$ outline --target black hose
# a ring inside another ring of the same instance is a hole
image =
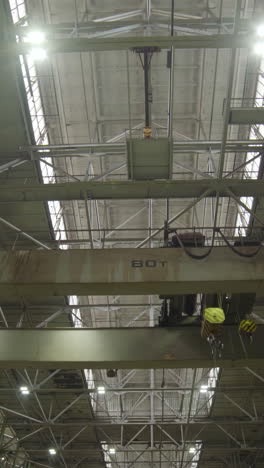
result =
[[[189,251],[184,245],[180,237],[178,235],[176,230],[175,232],[176,236],[178,241],[180,245],[183,249],[187,255],[193,259],[197,260],[201,260],[207,258],[211,253],[214,246],[213,244],[210,246],[208,252],[207,252],[204,254],[200,255],[196,255]]]
[[[218,227],[217,232],[219,232],[221,236],[229,248],[236,254],[242,257],[248,258],[252,258],[256,256],[258,254],[262,247],[261,243],[258,248],[253,253],[249,254],[244,253],[237,250],[228,240],[219,228]]]

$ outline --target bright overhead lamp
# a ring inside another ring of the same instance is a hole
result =
[[[110,447],[112,448],[109,448],[109,454],[115,455],[114,454],[116,453],[116,449],[114,447]]]
[[[259,24],[261,25],[258,25],[256,32],[259,37],[264,37],[264,24]]]
[[[254,44],[253,50],[255,54],[264,56],[264,42],[258,42]]]
[[[56,453],[56,449],[52,448],[49,449],[49,454],[52,455],[56,455],[57,451]]]
[[[200,389],[200,393],[207,393],[208,390],[208,386],[206,385],[201,385]]]
[[[46,59],[47,57],[47,53],[45,49],[36,47],[30,50],[29,55],[32,60],[38,61],[42,61]]]
[[[40,31],[30,31],[24,38],[25,42],[28,42],[34,44],[42,44],[46,39],[44,32]]]
[[[21,389],[20,390],[21,394],[26,395],[28,395],[30,392],[29,388],[27,386],[23,386],[19,388]]]
[[[105,394],[105,387],[101,386],[100,386],[98,387],[97,388],[97,393],[99,394],[103,394],[101,395]]]
[[[196,451],[195,447],[190,447],[189,449],[189,453],[193,454],[193,453],[197,452]]]

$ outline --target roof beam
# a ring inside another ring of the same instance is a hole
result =
[[[66,34],[72,32],[72,30],[76,30],[80,33],[88,33],[91,31],[96,30],[113,28],[117,27],[134,25],[135,21],[142,26],[145,26],[150,24],[154,24],[170,25],[171,19],[170,17],[166,18],[157,18],[153,17],[145,20],[141,18],[136,19],[124,19],[121,21],[106,21],[100,20],[100,21],[74,22],[57,23],[49,24],[39,23],[38,27],[42,30],[48,33],[55,33],[57,32]],[[192,18],[181,18],[183,19],[175,18],[174,21],[174,26],[192,26],[192,28],[208,28],[212,29],[215,28],[219,29],[219,26],[228,26],[232,27],[234,22],[234,17],[222,17],[221,20],[213,17],[211,18],[202,18],[198,19]],[[239,21],[240,28],[245,31],[250,28],[254,27],[254,23],[248,18],[240,18]],[[25,26],[15,26],[17,34],[26,35],[32,28]]]
[[[67,200],[102,199],[147,199],[151,198],[156,199],[181,198],[198,198],[207,190],[212,191],[206,195],[214,197],[217,191],[221,197],[230,197],[229,190],[237,197],[248,196],[264,196],[264,185],[262,180],[221,179],[207,178],[209,179],[191,180],[141,181],[110,181],[102,182],[92,181],[34,185],[4,185],[0,186],[0,202],[41,201],[59,200],[63,201]]]
[[[153,388],[145,387],[106,387],[107,394],[118,393],[126,394],[137,393],[152,393],[163,392],[170,397],[170,393],[180,392],[181,394],[185,393],[189,394],[193,387],[177,387],[177,386],[162,388],[164,387],[157,387]],[[31,392],[35,392],[38,394],[72,394],[79,395],[94,394],[98,392],[97,388],[84,389],[68,386],[64,388],[58,387],[41,387],[33,385],[30,389]],[[210,387],[210,392],[219,393],[235,393],[241,395],[242,392],[259,393],[264,393],[264,387],[259,385],[241,386],[229,386],[225,385],[224,387]],[[0,387],[0,395],[17,393],[17,388],[4,387]],[[200,386],[195,386],[193,390],[200,392],[201,388]],[[56,374],[62,370],[55,370]],[[53,373],[51,377],[52,379]]]
[[[2,299],[10,297],[57,295],[61,296],[74,294],[79,295],[112,295],[169,294],[208,293],[225,292],[234,293],[263,292],[264,280],[264,251],[260,251],[257,256],[246,258],[237,255],[227,247],[215,247],[207,258],[202,261],[190,258],[183,249],[160,248],[144,249],[125,248],[117,249],[94,249],[62,250],[0,251],[0,258],[1,271],[0,276],[0,295]],[[255,252],[256,247],[241,247],[236,249],[247,254]],[[194,254],[205,254],[209,248],[194,248],[189,250]]]
[[[191,327],[181,328],[154,328],[150,327],[135,329],[78,329],[10,330],[0,330],[0,368],[24,368],[30,366],[34,366],[38,368],[103,368],[122,368],[126,369],[143,368],[199,368],[212,366],[212,361],[210,349],[206,341],[202,339],[198,330]],[[217,365],[226,368],[253,366],[260,368],[264,366],[264,353],[261,333],[257,334],[252,345],[244,345],[248,348],[246,354],[238,334],[236,327],[226,327],[224,334],[224,349],[223,358],[219,359]]]
[[[218,34],[214,35],[195,35],[173,36],[128,36],[100,38],[70,38],[47,40],[45,44],[45,48],[48,54],[55,53],[69,53],[76,52],[101,51],[126,50],[133,47],[158,47],[162,49],[167,49],[171,47],[175,49],[198,49],[211,48],[215,49],[224,48],[248,48],[252,38],[247,34],[243,35],[225,34]],[[0,56],[27,54],[32,47],[32,45],[23,42],[19,43],[10,42],[8,45],[0,48]]]
[[[30,427],[39,427],[43,425],[47,427],[51,426],[59,428],[62,430],[68,430],[69,427],[73,428],[82,427],[85,425],[103,427],[111,426],[112,428],[119,427],[123,424],[118,420],[113,423],[113,418],[103,419],[93,419],[83,418],[79,420],[75,418],[69,418],[69,421],[51,423],[52,421],[30,422]],[[247,418],[239,418],[225,417],[211,417],[210,418],[202,417],[190,420],[190,424],[189,427],[194,427],[197,433],[197,426],[203,426],[207,425],[211,432],[212,426],[217,423],[223,426],[235,426],[244,425],[250,427],[263,425],[264,421],[264,418],[259,418],[254,421],[252,421]],[[175,419],[171,421],[157,421],[156,425],[163,426],[167,426],[174,430],[181,427],[185,427],[187,423],[186,419],[181,419],[177,420]],[[146,419],[144,422],[134,421],[126,421],[125,426],[137,426],[139,427],[144,425],[148,426],[154,423],[150,419]],[[20,420],[21,419],[10,418],[8,422],[18,428],[25,427],[25,422]],[[16,412],[17,416],[22,418],[25,416]],[[9,408],[1,408],[1,409],[9,411]],[[259,448],[263,449],[263,443]],[[167,442],[163,438],[163,442]],[[137,442],[141,444],[141,441]]]
[[[119,152],[121,154],[126,153],[127,147],[126,143],[119,142],[115,143],[93,143],[81,143],[73,145],[69,144],[58,144],[40,145],[22,146],[19,148],[19,152],[5,154],[1,155],[6,158],[16,158],[20,156],[25,159],[26,155],[26,152],[34,153],[34,158],[57,157],[71,157],[74,155],[77,157],[83,157],[88,154],[99,155],[104,156],[106,153],[108,157]],[[221,140],[186,140],[181,141],[173,141],[173,153],[200,152],[204,153],[208,151],[213,152],[219,152],[222,144]],[[258,152],[262,150],[263,144],[263,140],[229,140],[226,144],[226,152]],[[50,149],[50,153],[46,151]]]

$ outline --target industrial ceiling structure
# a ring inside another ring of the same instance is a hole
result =
[[[264,468],[264,354],[263,350],[264,296],[264,260],[262,251],[264,218],[263,149],[264,127],[264,3],[260,0],[0,0],[0,421],[0,466],[6,468],[148,468]],[[227,312],[223,333],[223,350],[214,355],[200,331],[204,304],[221,307]],[[251,345],[238,331],[239,321],[250,314],[258,326]],[[179,311],[168,317],[168,304]]]

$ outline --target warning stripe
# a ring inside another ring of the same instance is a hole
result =
[[[206,308],[204,311],[204,317],[208,322],[212,323],[219,324],[223,323],[225,319],[225,315],[223,309],[219,308]]]
[[[247,320],[243,320],[245,321],[242,321],[240,325],[240,329],[241,329],[247,332],[254,332],[256,330],[257,326],[254,322]]]

